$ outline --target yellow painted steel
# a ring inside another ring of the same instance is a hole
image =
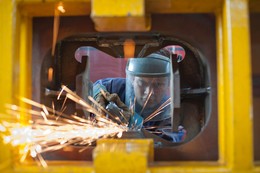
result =
[[[225,142],[227,138],[227,132],[226,134],[227,125],[226,127],[227,124],[225,120],[225,108],[226,108],[224,100],[225,100],[225,90],[224,71],[224,50],[223,39],[224,35],[223,26],[222,9],[220,9],[216,11],[216,23],[217,47],[217,54],[218,60],[217,58],[218,84],[218,101],[219,99],[218,106],[219,117],[218,119],[219,123],[218,124],[219,129],[218,127],[219,153],[219,163],[224,165],[225,161],[226,151]]]
[[[226,0],[224,3],[223,14],[223,25],[224,35],[223,39],[224,49],[224,85],[225,99],[224,97],[225,107],[225,115],[220,115],[225,117],[225,127],[225,133],[228,133],[225,137],[225,143],[222,144],[226,147],[226,164],[235,171],[244,171],[252,169],[253,165],[252,138],[253,133],[252,128],[253,114],[252,116],[251,79],[251,63],[250,52],[249,29],[248,1],[244,0],[238,0],[230,1]]]
[[[32,57],[31,58],[32,42],[32,30],[31,21],[32,23],[31,17],[24,16],[20,16],[19,19],[21,24],[19,25],[19,29],[20,33],[19,38],[20,43],[19,46],[19,59],[20,57],[19,64],[19,73],[16,75],[19,76],[19,95],[17,96],[19,99],[19,105],[24,108],[30,108],[28,104],[24,103],[21,99],[22,98],[31,98],[32,89],[31,78],[32,74],[31,73],[32,65],[31,61]],[[31,118],[31,117],[24,113],[21,117],[20,121],[22,122],[20,123],[28,124],[28,120],[32,119]]]
[[[104,0],[92,0],[91,7],[91,17],[95,24],[95,29],[98,31],[149,31],[151,26],[150,15],[145,13],[145,1],[143,0],[108,0],[110,1]]]
[[[0,66],[0,114],[0,120],[4,120],[9,117],[5,114],[5,103],[12,103],[13,101],[13,73],[14,61],[13,61],[15,53],[14,54],[15,44],[15,34],[14,36],[15,21],[13,17],[15,13],[16,4],[10,1],[0,1],[0,53],[1,51],[0,57],[1,61]],[[12,163],[12,159],[11,148],[10,146],[4,145],[2,141],[0,141],[0,147],[1,151],[0,158],[0,170],[4,170],[10,167]]]
[[[214,13],[215,10],[220,8],[221,10],[222,6],[222,0],[213,0],[215,1],[210,3],[210,2],[206,0],[181,0],[146,0],[146,12],[150,13]]]
[[[97,145],[93,152],[94,162],[94,169],[96,173],[101,173],[105,172],[110,173],[122,173],[120,172],[129,173],[135,172],[138,173],[146,173],[148,169],[148,161],[152,162],[154,160],[153,155],[153,148],[154,144],[152,139],[101,139],[97,141]]]
[[[23,15],[30,16],[53,16],[54,14],[54,8],[58,5],[60,1],[54,0],[43,1],[41,0],[27,0],[25,1],[21,0],[17,0],[19,3],[19,8]],[[66,9],[66,13],[59,14],[62,16],[72,16],[89,15],[90,13],[90,1],[92,0],[64,0],[66,1],[62,1],[62,3],[65,9]]]
[[[151,173],[168,172],[191,172],[202,173],[209,172],[214,173],[226,172],[230,173],[245,172],[251,173],[260,172],[260,168],[255,166],[253,162],[252,129],[252,116],[251,81],[250,50],[248,18],[248,0],[230,0],[216,1],[200,0],[196,1],[190,0],[166,0],[159,3],[155,0],[146,0],[147,11],[152,13],[157,11],[161,13],[191,13],[210,12],[216,14],[217,22],[217,49],[218,83],[219,137],[219,161],[215,162],[203,162],[198,161],[194,162],[157,162],[150,165],[149,169]],[[31,89],[26,87],[27,82],[31,81],[30,67],[31,41],[31,18],[34,16],[44,16],[51,15],[52,5],[59,1],[52,0],[43,2],[42,0],[19,0],[15,1],[5,0],[1,0],[0,3],[0,43],[1,60],[0,67],[1,71],[0,76],[0,121],[7,118],[2,115],[5,111],[4,104],[15,102],[15,89],[21,95],[30,97]],[[30,173],[45,172],[60,172],[64,173],[73,172],[93,172],[93,163],[73,162],[50,162],[48,168],[39,167],[32,161],[22,164],[12,163],[17,162],[12,154],[13,148],[5,145],[0,141],[1,154],[0,155],[0,172],[26,172]],[[90,14],[90,1],[78,0],[74,2],[66,0],[62,2],[74,4],[66,15]],[[85,13],[81,7],[78,13],[77,8],[79,4],[87,5]],[[17,33],[22,33],[18,36],[17,37]],[[168,8],[161,8],[164,6]]]
[[[93,169],[92,165],[84,163],[80,163],[82,162],[76,164],[74,163],[62,162],[56,163],[58,162],[51,164],[53,165],[46,168],[45,168],[35,165],[25,165],[17,166],[12,169],[6,170],[9,171],[11,173],[40,173],[38,172],[45,173],[55,173],[59,172],[64,173],[93,173]]]
[[[110,17],[115,16],[119,17],[132,16],[144,16],[145,14],[145,7],[144,5],[145,1],[143,0],[108,0],[110,1],[104,0],[92,0],[92,4],[91,10],[92,8],[91,15],[99,17],[97,16],[103,17],[107,16]]]
[[[13,69],[14,61],[13,63],[14,56],[14,52],[15,44],[14,32],[15,18],[14,20],[13,16],[15,13],[15,4],[12,3],[8,1],[0,1],[0,12],[1,10],[0,17],[1,24],[0,31],[0,49],[1,55],[0,55],[2,63],[0,63],[0,67],[1,71],[0,76],[0,92],[1,90],[0,99],[0,113],[4,113],[5,112],[4,105],[7,103],[11,103],[12,101],[13,87]]]

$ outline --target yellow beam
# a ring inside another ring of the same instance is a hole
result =
[[[162,0],[146,0],[146,12],[149,13],[214,13],[217,9],[221,9],[222,1],[224,0],[214,0],[214,2],[207,0]]]
[[[16,4],[12,1],[6,0],[2,0],[0,3],[0,53],[0,57],[1,61],[0,66],[0,93],[1,91],[0,98],[0,122],[9,118],[5,113],[5,104],[8,103],[10,104],[13,103],[13,91],[14,87],[13,82],[13,72],[15,51],[15,29],[16,23],[15,18],[16,12],[15,14]],[[10,167],[12,163],[11,147],[3,144],[3,142],[0,137],[0,146],[1,150],[0,159],[0,172],[6,168]]]
[[[27,164],[29,165],[24,164],[19,166],[14,167],[14,169],[8,171],[11,173],[40,173],[38,172],[45,173],[57,173],[55,172],[64,173],[93,173],[93,171],[92,164],[80,162],[75,163],[71,162],[55,162],[54,160],[54,163],[50,164],[51,165],[45,168],[44,168],[34,164],[35,165]]]
[[[223,38],[223,22],[222,9],[220,9],[220,10],[216,12],[216,30],[217,42],[216,47],[217,45],[217,66],[218,76],[217,74],[218,80],[218,114],[219,112],[218,121],[218,137],[219,143],[218,141],[219,147],[219,163],[224,164],[227,155],[226,150],[225,143],[227,138],[227,134],[226,132],[228,127],[225,125],[227,125],[226,121],[225,112],[226,107],[225,104],[225,93],[226,95],[225,86],[225,82],[224,77],[225,79],[224,72],[224,54],[223,49],[224,51]]]
[[[92,8],[91,15],[96,16],[104,17],[106,16],[110,17],[117,16],[115,17],[136,16],[143,16],[145,15],[145,11],[144,0],[109,0],[111,1],[103,0],[92,0],[92,5],[91,3]]]
[[[219,125],[220,132],[219,136],[220,154],[220,163],[216,162],[157,162],[150,167],[151,172],[219,172],[259,172],[259,168],[255,169],[252,168],[253,161],[252,144],[252,136],[251,89],[249,41],[247,0],[225,0],[223,8],[223,13],[218,13],[218,49],[218,91],[220,124]],[[16,87],[21,95],[29,96],[26,87],[26,82],[30,81],[30,70],[25,69],[30,67],[26,60],[30,60],[30,37],[31,17],[36,16],[53,16],[53,10],[54,0],[19,0],[19,9],[22,13],[21,23],[21,27],[16,27],[19,23],[17,22],[16,9],[17,5],[15,1],[3,0],[0,3],[0,20],[1,24],[0,31],[0,44],[1,60],[0,67],[1,71],[0,76],[0,89],[2,94],[0,96],[0,113],[4,112],[4,103],[8,103],[13,101],[13,92]],[[166,0],[162,1],[152,0],[146,0],[146,12],[157,13],[193,13],[221,11],[222,3],[220,0],[212,2],[207,0]],[[0,157],[0,172],[65,172],[93,172],[92,165],[80,162],[57,162],[53,163],[46,169],[39,167],[34,164],[27,164],[11,167],[12,162],[11,149],[0,143],[1,152]],[[90,1],[85,0],[69,4],[72,8],[68,15],[90,14]],[[13,76],[18,73],[21,68],[22,72],[20,76],[24,81],[14,80]],[[84,11],[84,4],[88,4],[87,12]],[[15,33],[21,33],[19,38],[15,37]],[[64,0],[64,3],[70,3],[70,1]],[[14,86],[18,82],[18,86]],[[79,12],[76,11],[79,7]]]
[[[94,160],[94,169],[96,173],[110,172],[111,173],[122,173],[120,172],[129,173],[135,172],[144,173],[148,170],[148,161],[152,162],[154,160],[153,139],[101,139],[97,141],[97,145],[93,152]]]
[[[47,16],[54,16],[54,11],[55,7],[59,4],[60,1],[53,1],[55,0],[49,1],[36,0],[34,1],[21,1],[19,4],[19,8],[22,14],[28,16],[38,17]],[[61,14],[61,16],[73,16],[86,15],[90,15],[90,0],[78,1],[73,1],[64,0],[62,3],[66,12]]]
[[[222,129],[222,134],[226,133],[225,137],[226,161],[227,165],[235,171],[242,171],[251,170],[253,165],[253,154],[252,133],[253,135],[252,126],[252,101],[251,94],[252,96],[251,85],[251,63],[250,52],[249,29],[249,25],[248,4],[247,0],[225,0],[223,8],[223,29],[224,59],[223,57],[224,64],[223,68],[224,74],[224,92],[225,96],[224,100],[225,108],[224,116],[225,122],[221,121],[221,123],[225,123],[225,128]]]
[[[145,9],[145,1],[143,0],[108,0],[110,1],[104,0],[92,0],[91,9],[91,17],[95,24],[95,29],[98,31],[148,31],[150,28],[150,16],[146,14]]]
[[[15,20],[13,17],[14,13],[13,12],[15,8],[15,4],[11,2],[7,1],[0,1],[0,12],[1,10],[0,17],[1,26],[0,29],[0,49],[1,55],[0,53],[1,60],[0,67],[1,71],[0,76],[0,90],[2,94],[0,94],[0,113],[4,113],[5,111],[4,105],[7,103],[12,103],[13,83],[13,70],[14,48],[14,41],[12,40],[15,40],[14,35],[14,30]]]
[[[156,0],[142,0],[145,4],[144,12],[148,14],[157,13],[212,13],[221,7],[222,0],[215,0],[213,4],[211,1],[205,0],[195,0],[197,1],[191,0],[162,0],[164,1]],[[20,9],[25,15],[32,16],[53,16],[54,12],[54,7],[61,1],[53,0],[44,1],[42,0],[17,0]],[[65,16],[86,15],[90,15],[91,11],[91,6],[96,2],[94,0],[91,5],[91,0],[63,0],[62,2],[67,12],[61,15]],[[114,1],[107,1],[101,0],[103,1],[96,1],[99,4],[103,3],[109,4],[101,8],[106,10],[101,13],[103,13],[111,8],[110,12],[117,13],[128,12],[127,8],[119,5],[124,1],[119,1],[115,5],[111,5]],[[134,4],[132,1],[126,1],[124,2],[130,6],[137,4],[139,0],[133,0]],[[137,5],[134,11],[138,11],[142,6]]]
[[[24,16],[23,15],[19,17],[20,24],[18,28],[20,34],[19,37],[19,61],[18,59],[19,65],[19,73],[16,74],[16,79],[17,77],[19,78],[19,82],[17,86],[19,86],[19,94],[17,97],[20,99],[21,97],[30,98],[31,98],[32,88],[32,81],[31,76],[32,76],[31,72],[32,66],[31,60],[32,60],[31,54],[32,50],[32,21],[30,17]],[[24,113],[26,115],[22,115],[20,119],[21,123],[23,123],[28,124],[28,120],[32,118],[31,117]],[[20,100],[19,100],[19,106],[23,107],[24,108],[30,108],[27,104]]]

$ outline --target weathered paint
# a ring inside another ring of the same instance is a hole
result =
[[[215,13],[217,18],[217,57],[218,75],[219,135],[219,154],[220,158],[218,162],[159,162],[152,164],[149,168],[152,173],[163,172],[235,172],[260,172],[260,167],[254,167],[253,161],[252,134],[252,119],[251,80],[250,51],[248,21],[248,1],[244,0],[236,0],[214,1],[200,0],[196,1],[190,0],[166,0],[159,3],[155,0],[147,0],[145,5],[147,12],[172,13],[195,13],[208,12]],[[56,1],[52,0],[43,2],[42,0],[0,0],[0,19],[1,23],[0,32],[0,43],[1,60],[0,67],[1,71],[0,76],[1,81],[0,89],[1,93],[0,98],[0,113],[5,113],[4,103],[10,103],[15,101],[14,90],[18,90],[18,93],[24,96],[30,96],[30,87],[28,90],[25,84],[31,80],[30,68],[31,36],[31,17],[36,16],[52,16]],[[86,162],[50,162],[47,169],[38,166],[32,161],[22,164],[18,164],[16,159],[12,156],[13,148],[5,145],[1,142],[0,168],[1,172],[61,172],[65,173],[70,172],[93,172],[92,163]],[[65,15],[75,15],[90,14],[90,0],[81,0],[73,1],[63,0],[64,4],[69,4],[70,6]],[[1,116],[1,120],[5,120],[5,116]],[[86,8],[81,7],[86,4]],[[16,33],[21,33],[18,37]]]
[[[231,1],[225,0],[223,8],[223,25],[224,35],[223,39],[224,51],[224,80],[225,86],[224,88],[225,96],[224,100],[225,104],[225,115],[225,128],[227,135],[223,144],[226,148],[226,164],[235,171],[249,170],[253,168],[252,135],[253,134],[252,127],[252,111],[251,70],[250,46],[249,35],[249,25],[248,2],[247,0],[235,0]]]

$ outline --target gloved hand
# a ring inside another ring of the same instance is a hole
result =
[[[185,139],[186,135],[186,131],[183,126],[179,126],[178,128],[178,132],[173,132],[172,133],[171,128],[164,128],[160,130],[162,133],[162,135],[166,135],[166,136],[171,138],[172,140],[172,142],[181,142]]]
[[[143,128],[143,116],[142,118],[139,114],[135,113],[134,114],[134,115],[130,117],[129,123],[128,126],[130,130],[139,130],[137,131],[141,130],[142,126]]]
[[[110,118],[114,119],[120,119],[116,122],[128,123],[129,119],[132,114],[131,112],[125,104],[120,100],[119,96],[115,93],[111,94],[106,90],[105,86],[99,84],[93,87],[94,98],[99,105],[105,109],[107,108],[108,109],[112,107],[107,107],[109,103],[113,106],[112,102],[113,103],[119,108],[118,113],[115,113],[115,109],[113,109],[112,113],[113,113],[110,117]],[[105,112],[98,108],[102,114],[106,114]],[[118,118],[115,117],[118,116]]]

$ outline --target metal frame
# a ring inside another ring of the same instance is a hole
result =
[[[255,166],[253,158],[253,132],[252,128],[253,116],[252,109],[251,70],[249,20],[249,1],[245,0],[222,0],[213,1],[201,0],[197,1],[189,0],[165,0],[159,2],[155,0],[147,0],[145,4],[148,12],[167,13],[215,13],[217,20],[216,26],[217,36],[217,63],[218,85],[219,137],[219,160],[216,162],[173,162],[169,164],[156,164],[156,166],[150,167],[151,172],[256,172],[260,172],[260,167]],[[1,43],[0,47],[1,57],[0,69],[1,69],[0,77],[1,81],[0,88],[1,94],[0,105],[1,121],[9,118],[4,115],[4,103],[16,103],[22,105],[13,93],[17,93],[21,96],[30,97],[31,89],[27,84],[31,82],[30,76],[31,56],[31,43],[32,31],[31,22],[33,16],[49,16],[53,15],[53,10],[57,1],[51,0],[47,1],[37,0],[17,0],[16,1],[2,0],[0,3],[0,19],[1,23],[0,32]],[[26,164],[20,165],[15,156],[15,148],[4,145],[1,141],[0,170],[6,172],[92,172],[93,170],[91,163],[86,163],[60,162],[51,164],[46,170],[34,164]],[[90,14],[90,0],[79,0],[75,1],[63,0],[64,5],[70,5],[71,9],[65,14],[70,15],[75,15]],[[116,1],[111,0],[111,4]],[[86,5],[86,9],[81,7]]]

